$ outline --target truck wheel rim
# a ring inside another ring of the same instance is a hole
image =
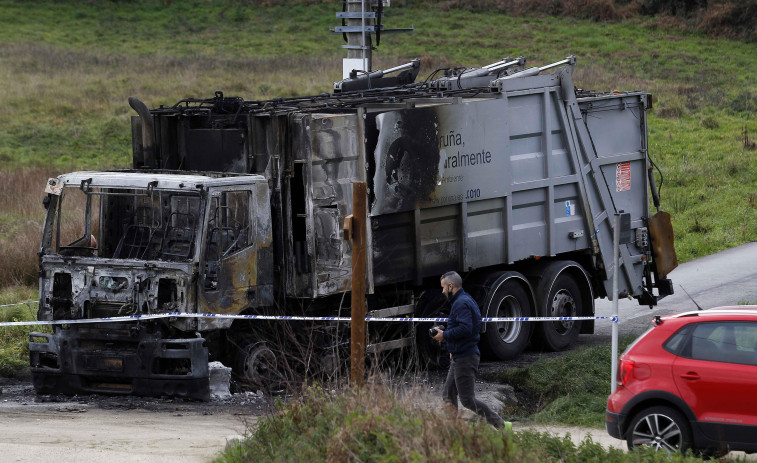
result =
[[[261,387],[268,386],[273,379],[276,363],[276,359],[275,355],[271,349],[264,345],[259,345],[250,349],[245,360],[244,367],[244,376],[255,385]]]
[[[576,315],[576,309],[575,302],[570,293],[565,290],[560,290],[555,295],[552,301],[550,309],[550,316],[555,317],[572,317]],[[565,334],[572,329],[574,322],[569,320],[559,321],[553,322],[554,329],[559,334]]]
[[[513,343],[519,337],[521,330],[521,322],[497,322],[497,328],[500,339],[505,343]],[[509,295],[502,300],[497,311],[497,317],[522,317],[522,312],[520,304],[516,297]]]
[[[657,450],[665,450],[668,452],[674,452],[680,449],[682,435],[681,430],[676,422],[666,415],[654,413],[646,416],[635,425],[632,431],[632,443],[634,447],[641,446],[649,446]]]

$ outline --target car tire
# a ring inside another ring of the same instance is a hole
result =
[[[679,451],[683,453],[692,447],[692,435],[687,421],[683,415],[675,409],[664,406],[654,406],[642,410],[633,417],[626,432],[626,440],[629,451],[639,447],[650,446],[656,450],[665,450],[669,453]]]

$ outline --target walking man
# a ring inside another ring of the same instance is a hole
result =
[[[458,405],[458,395],[463,406],[473,411],[484,418],[488,423],[497,428],[504,428],[510,432],[513,424],[505,421],[485,404],[475,398],[474,384],[480,361],[480,352],[478,348],[482,320],[479,308],[473,298],[462,289],[462,279],[457,272],[451,271],[444,274],[441,278],[442,293],[448,298],[451,304],[451,309],[448,319],[447,329],[443,330],[437,327],[437,334],[432,338],[439,342],[446,341],[451,360],[448,374],[443,389],[443,400],[457,411]]]

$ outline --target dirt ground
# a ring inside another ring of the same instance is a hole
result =
[[[67,463],[110,462],[208,462],[220,453],[229,440],[239,438],[259,420],[271,413],[269,403],[262,394],[240,393],[225,399],[213,398],[209,403],[163,398],[114,397],[98,395],[69,397],[36,395],[28,380],[6,380],[0,386],[0,446],[3,462]],[[446,372],[429,372],[423,379],[415,378],[428,392],[423,399],[430,408],[441,403],[440,391]],[[540,427],[538,431],[564,434],[569,432],[577,442],[588,434],[605,445],[619,445],[623,443],[610,438],[603,430]],[[500,407],[501,385],[479,381],[477,385],[477,396],[496,409]],[[497,368],[497,361],[481,368]],[[516,422],[515,430],[527,427]]]
[[[96,395],[76,397],[54,396],[37,396],[28,381],[6,381],[0,387],[0,462],[68,463],[135,462],[142,463],[209,462],[223,450],[228,441],[240,438],[259,421],[271,413],[269,403],[261,394],[237,393],[226,399],[213,398],[209,403],[163,398],[114,397]],[[588,436],[605,447],[625,448],[625,442],[611,438],[604,430],[561,426],[547,426],[516,422],[513,430],[530,429],[558,436],[569,435],[576,444]],[[477,381],[477,397],[496,409],[501,407],[502,385]],[[441,403],[440,391],[444,373],[430,373],[423,383],[428,390],[424,400],[430,408]],[[745,454],[733,452],[727,457],[743,459]],[[746,460],[757,461],[757,455],[749,455]],[[463,411],[466,415],[473,416],[470,411]]]
[[[109,397],[99,395],[75,397],[53,396],[36,396],[29,382],[15,381],[3,385],[0,397],[0,459],[4,462],[77,463],[96,462],[207,462],[223,450],[228,440],[238,438],[261,417],[268,413],[267,402],[262,396],[250,393],[235,394],[229,399],[214,399],[209,402],[194,402],[161,398]]]

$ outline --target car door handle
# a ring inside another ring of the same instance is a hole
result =
[[[695,372],[688,372],[686,373],[681,375],[681,378],[688,380],[697,380],[701,379],[699,375]]]

